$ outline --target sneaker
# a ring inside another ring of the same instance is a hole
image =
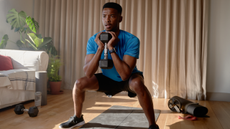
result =
[[[159,126],[158,125],[154,126],[156,125],[152,125],[148,128],[151,129],[159,129]]]
[[[75,127],[80,126],[84,124],[85,124],[85,122],[83,118],[83,115],[79,118],[75,116],[70,117],[68,121],[59,125],[59,128],[64,129],[71,129]]]

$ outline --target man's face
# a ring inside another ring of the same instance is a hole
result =
[[[104,28],[106,31],[114,31],[114,32],[119,29],[119,23],[121,22],[122,18],[116,9],[110,8],[104,8],[102,12],[102,20]]]

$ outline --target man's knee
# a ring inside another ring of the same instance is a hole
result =
[[[84,82],[86,82],[84,78],[81,78],[77,80],[76,81],[74,85],[74,90],[81,91],[85,90],[86,86],[86,83]]]
[[[142,80],[135,78],[137,79],[134,79],[129,82],[129,86],[131,90],[132,90],[136,93],[138,94],[139,93],[143,93],[145,89],[145,86]]]

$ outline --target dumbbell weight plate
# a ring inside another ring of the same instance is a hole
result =
[[[109,33],[101,33],[100,37],[98,38],[104,43],[108,43],[109,41],[112,37],[113,36]]]
[[[99,61],[99,65],[101,69],[109,69],[113,68],[113,61],[109,59],[102,59]]]
[[[24,105],[23,104],[19,104],[18,106],[17,104],[14,110],[15,113],[19,115],[19,114],[23,114],[25,112],[21,109],[25,109]]]
[[[37,116],[39,111],[37,107],[35,105],[34,107],[30,107],[28,113],[30,117],[36,117]]]

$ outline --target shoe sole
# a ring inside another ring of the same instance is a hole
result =
[[[85,124],[85,121],[83,121],[69,128],[63,128],[59,126],[60,129],[71,129],[75,127],[80,126]]]

